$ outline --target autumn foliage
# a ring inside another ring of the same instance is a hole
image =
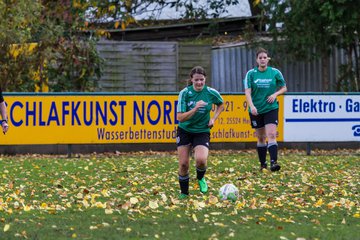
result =
[[[146,152],[79,155],[74,158],[58,156],[25,155],[19,156],[1,156],[0,167],[2,171],[0,189],[0,238],[12,238],[16,237],[49,239],[68,238],[121,238],[129,239],[146,237],[172,239],[191,237],[195,239],[238,239],[245,235],[252,239],[355,239],[360,217],[359,188],[359,151],[338,150],[333,152],[325,151],[315,151],[312,157],[298,151],[284,151],[279,160],[283,167],[279,173],[259,172],[255,151],[211,151],[207,175],[210,192],[206,195],[200,194],[195,177],[194,168],[190,168],[190,199],[183,201],[177,199],[179,188],[177,178],[177,157],[175,152]],[[242,194],[236,202],[220,201],[217,190],[225,183],[234,183]]]

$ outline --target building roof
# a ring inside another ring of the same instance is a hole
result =
[[[185,10],[184,7],[180,8],[171,7],[167,7],[161,8],[157,11],[156,8],[157,4],[153,4],[149,6],[147,11],[135,16],[136,20],[153,19],[159,20],[170,19],[180,19]],[[226,6],[226,11],[218,17],[224,18],[245,17],[251,17],[251,12],[248,0],[238,0],[238,3],[235,5]],[[194,8],[209,9],[209,13],[211,13],[210,7],[206,0],[198,0],[197,2],[193,2]]]
[[[257,17],[238,17],[236,18],[213,19],[200,21],[180,23],[177,21],[167,22],[167,25],[153,25],[146,27],[131,27],[124,29],[117,29],[107,30],[110,34],[109,39],[113,40],[134,41],[156,41],[161,40],[172,41],[176,41],[188,38],[204,37],[208,36],[225,35],[235,35],[244,33],[245,28],[250,24],[254,29],[256,31],[260,31]]]

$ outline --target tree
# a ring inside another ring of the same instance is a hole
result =
[[[261,3],[266,15],[265,21],[269,24],[269,31],[273,39],[273,48],[282,53],[288,55],[297,60],[308,60],[318,58],[322,58],[322,81],[323,91],[328,91],[330,88],[328,80],[329,57],[333,47],[340,47],[344,48],[348,56],[347,70],[343,72],[343,76],[351,77],[350,72],[356,72],[355,77],[352,81],[356,87],[350,90],[358,90],[359,68],[358,60],[359,52],[359,48],[360,14],[358,10],[360,6],[360,1],[356,0],[335,0],[331,1],[315,0],[306,0],[302,1],[292,0],[285,0],[281,1],[273,0],[266,0]],[[357,63],[354,66],[352,58],[354,52]],[[338,90],[345,90],[341,88],[341,80],[338,81]]]
[[[94,89],[94,76],[99,78],[102,61],[95,48],[95,44],[94,39],[83,38],[78,32],[84,26],[83,15],[84,10],[80,11],[73,7],[73,1],[69,0],[61,0],[57,1],[47,0],[19,0],[15,1],[5,0],[0,0],[0,16],[2,20],[0,23],[0,76],[1,86],[4,91],[34,91],[50,83],[50,91],[90,91]],[[66,78],[61,78],[61,76],[69,76]]]
[[[43,51],[39,51],[39,56],[44,66],[44,75],[49,81],[50,90],[58,92],[65,91],[94,91],[96,86],[95,78],[99,79],[101,75],[102,60],[97,51],[95,46],[97,38],[93,36],[90,38],[83,37],[81,32],[86,26],[84,17],[87,5],[80,5],[77,1],[63,0],[56,2],[49,0],[43,0],[42,3],[44,7],[43,22],[43,28],[38,32],[39,38],[39,48]]]
[[[41,11],[41,6],[37,1],[27,0],[20,0],[16,1],[0,1],[0,19],[1,17],[0,26],[0,76],[1,86],[3,90],[31,90],[34,88],[27,82],[27,76],[29,76],[31,71],[33,71],[37,68],[31,64],[27,65],[27,60],[31,57],[28,43],[30,43],[32,38],[32,26],[39,24],[39,19]]]

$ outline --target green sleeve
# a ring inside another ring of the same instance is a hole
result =
[[[177,112],[186,112],[186,101],[187,91],[188,93],[187,88],[186,88],[181,91],[180,92],[178,98]]]

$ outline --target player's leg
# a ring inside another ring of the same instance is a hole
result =
[[[252,129],[253,127],[256,131],[257,141],[257,149],[258,157],[260,164],[260,170],[268,168],[267,167],[266,157],[267,153],[266,134],[265,129],[264,116],[265,115],[261,114],[255,116],[250,113],[249,113]]]
[[[176,141],[177,143],[178,159],[179,163],[178,178],[181,192],[179,198],[182,199],[186,198],[189,194],[189,171],[190,155],[191,147],[192,135],[186,131],[180,128],[178,128],[177,133],[177,137]]]
[[[194,157],[196,164],[196,168],[197,178],[199,185],[200,191],[205,194],[208,190],[208,186],[205,177],[204,178],[207,168],[207,162],[209,151],[210,137],[210,133],[199,133],[194,136],[193,142],[194,150]]]
[[[183,146],[179,146],[177,149],[178,153],[179,165],[178,176],[181,193],[179,197],[180,198],[186,198],[189,193],[189,170],[190,154],[191,146],[189,145],[185,145]]]
[[[257,151],[260,164],[260,170],[268,168],[267,167],[267,163],[266,161],[267,151],[266,134],[265,127],[261,127],[263,128],[258,128],[256,129],[257,141]]]
[[[196,168],[197,178],[199,185],[200,190],[202,193],[206,193],[208,191],[208,187],[206,182],[205,177],[204,178],[207,168],[207,161],[209,149],[205,146],[201,145],[197,145],[194,149],[194,156],[196,163]]]
[[[278,171],[280,170],[280,166],[277,162],[278,158],[278,146],[276,138],[277,136],[278,113],[278,110],[277,109],[266,113],[265,118],[265,126],[266,134],[268,142],[268,149],[271,161],[271,168],[270,166],[271,171]]]

